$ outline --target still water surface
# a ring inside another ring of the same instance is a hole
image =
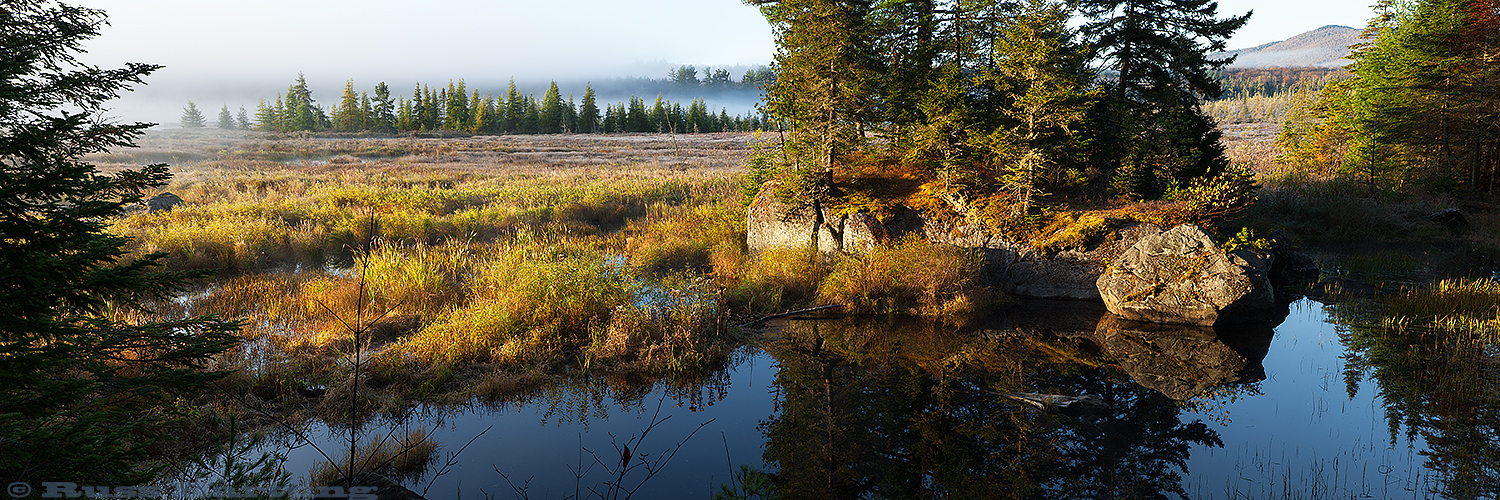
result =
[[[1493,425],[1475,416],[1494,398],[1422,392],[1436,378],[1494,378],[1492,368],[1472,372],[1452,361],[1415,371],[1386,362],[1350,328],[1353,305],[1324,305],[1304,298],[1290,304],[1287,318],[1274,328],[1210,329],[1167,328],[1121,323],[1091,304],[1024,302],[977,325],[958,326],[890,319],[791,321],[770,325],[767,343],[741,351],[723,370],[700,380],[614,382],[597,379],[574,380],[546,388],[525,402],[424,409],[403,421],[364,430],[371,434],[405,426],[422,427],[444,446],[426,474],[403,481],[430,498],[514,498],[556,498],[582,496],[614,479],[622,444],[661,470],[650,478],[638,467],[620,481],[640,498],[707,499],[743,464],[778,474],[782,497],[1020,497],[1357,498],[1483,497],[1493,489]],[[1041,411],[1004,397],[1020,393],[1102,396],[1110,408],[1095,411]],[[300,474],[323,457],[310,445],[290,450],[287,470]],[[321,449],[334,456],[348,431],[313,427]],[[1489,441],[1428,446],[1428,435],[1451,441]],[[1459,400],[1458,404],[1432,405],[1433,400]]]

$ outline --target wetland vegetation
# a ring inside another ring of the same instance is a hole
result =
[[[1493,245],[1493,140],[1468,128],[1424,128],[1433,117],[1482,126],[1485,109],[1443,101],[1445,95],[1489,95],[1427,71],[1403,81],[1398,62],[1493,49],[1461,42],[1465,19],[1494,20],[1465,2],[1391,2],[1348,78],[1333,76],[1268,96],[1245,84],[1239,104],[1200,105],[1224,89],[1199,49],[1216,48],[1246,17],[1215,18],[1212,4],[1107,1],[960,4],[952,11],[822,0],[759,1],[782,46],[765,110],[784,129],[774,133],[473,135],[514,129],[474,126],[448,110],[423,118],[426,135],[382,135],[357,127],[350,103],[313,131],[265,123],[273,133],[92,123],[85,114],[39,119],[59,106],[100,112],[101,103],[157,68],[139,64],[105,75],[71,72],[71,53],[103,23],[102,13],[32,0],[2,18],[19,63],[0,67],[4,116],[0,352],[0,470],[20,483],[64,479],[158,484],[180,497],[224,496],[223,488],[325,486],[373,471],[426,494],[537,497],[989,497],[1493,497],[1497,495],[1496,334],[1500,314]],[[1077,247],[1124,224],[1200,222],[1244,245],[1279,228],[1318,255],[1327,279],[1314,288],[1282,290],[1288,310],[1275,326],[1197,328],[1124,322],[1088,302],[1021,301],[979,281],[980,251],[900,238],[856,254],[813,248],[746,249],[746,205],[768,185],[791,205],[879,216],[921,209],[1054,253]],[[460,86],[449,95],[420,90],[423,111],[465,101]],[[180,202],[169,209],[130,206],[163,189]],[[1393,102],[1402,119],[1382,123],[1368,112]],[[1181,25],[1177,32],[1140,32],[1141,20]],[[1164,50],[1161,60],[1142,59],[1136,44]],[[1461,207],[1463,225],[1432,213]],[[303,119],[310,99],[279,117]],[[644,100],[613,114],[627,122]],[[70,39],[48,42],[54,24]]]

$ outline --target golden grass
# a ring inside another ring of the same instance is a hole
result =
[[[977,251],[944,245],[934,245],[915,238],[908,238],[890,245],[877,245],[864,255],[843,255],[833,263],[828,275],[818,288],[818,295],[822,301],[844,305],[845,312],[883,314],[897,313],[932,316],[968,313],[988,302],[988,291],[978,283],[981,258]]]
[[[1413,326],[1425,326],[1456,335],[1462,340],[1472,340],[1490,344],[1495,343],[1500,332],[1500,280],[1486,279],[1465,279],[1443,280],[1429,286],[1409,289],[1388,298],[1385,302],[1382,316],[1383,326],[1390,328],[1403,328]]]

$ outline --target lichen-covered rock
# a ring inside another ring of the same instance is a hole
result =
[[[1161,228],[1152,224],[1123,223],[1116,229],[1105,231],[1082,247],[1056,252],[1043,252],[1024,242],[1012,242],[978,225],[944,221],[914,210],[901,210],[882,221],[863,212],[839,217],[825,207],[822,226],[815,228],[818,216],[811,208],[795,211],[775,197],[774,181],[767,184],[752,202],[747,215],[747,248],[753,252],[775,247],[805,247],[813,243],[816,234],[817,249],[823,252],[864,252],[877,243],[912,236],[937,244],[946,244],[980,251],[983,261],[979,277],[985,282],[1016,297],[1099,301],[1100,297],[1096,282],[1108,262],[1116,258],[1141,238],[1162,232]]]
[[[1243,250],[1227,253],[1220,249],[1202,229],[1195,225],[1182,225],[1160,234],[1143,238],[1119,257],[1097,280],[1097,288],[1108,310],[1126,319],[1169,324],[1204,325],[1262,322],[1273,316],[1277,308],[1274,291],[1267,277],[1271,262],[1251,252]]]
[[[182,202],[181,198],[174,194],[169,192],[164,192],[145,201],[147,213],[155,213],[161,211],[169,211]]]
[[[818,251],[827,253],[840,250],[852,252],[868,251],[877,241],[884,241],[890,237],[883,225],[874,217],[864,213],[837,215],[827,208],[822,208],[822,224],[818,224],[818,213],[809,207],[799,211],[795,210],[780,201],[775,194],[774,181],[760,191],[750,205],[747,215],[747,248],[753,252],[778,247],[805,247],[814,243],[815,234]]]

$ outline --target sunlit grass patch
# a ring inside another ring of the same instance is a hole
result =
[[[632,284],[617,266],[612,266],[600,255],[567,255],[552,247],[540,245],[516,245],[497,251],[488,261],[476,266],[468,291],[473,298],[461,306],[448,309],[417,333],[391,347],[387,353],[420,363],[494,362],[513,364],[551,361],[567,347],[586,342],[592,330],[604,328],[614,308],[630,300]]]
[[[911,237],[893,244],[877,245],[865,254],[839,256],[817,290],[822,301],[844,305],[846,312],[884,314],[893,313],[927,315],[964,314],[987,301],[988,292],[978,281],[981,256],[973,250],[943,245],[935,245]]]
[[[809,302],[816,298],[818,285],[828,271],[824,257],[812,248],[794,248],[787,247],[766,249],[752,256],[722,251],[714,255],[721,263],[716,265],[717,279],[726,286],[726,299],[738,309],[753,311],[774,311]]]
[[[1390,328],[1402,328],[1414,326],[1435,328],[1442,331],[1460,334],[1462,339],[1472,339],[1493,345],[1500,336],[1500,281],[1485,279],[1467,279],[1443,280],[1429,286],[1409,289],[1386,299],[1383,312],[1383,326]]]
[[[700,366],[711,359],[725,357],[732,348],[725,336],[727,329],[721,287],[712,280],[699,276],[682,274],[668,277],[654,286],[637,288],[634,300],[616,307],[606,328],[594,331],[585,355],[590,365],[599,364],[623,365],[635,370],[653,372],[680,371]]]

